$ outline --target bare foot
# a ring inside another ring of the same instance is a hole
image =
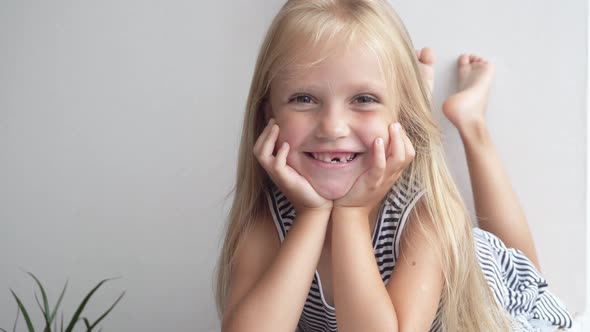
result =
[[[485,112],[487,107],[489,92],[495,69],[493,64],[478,56],[462,54],[458,60],[458,85],[459,91],[455,94],[449,96],[442,106],[444,114],[459,131],[463,130],[465,126],[469,126],[480,123],[485,122]]]
[[[432,95],[434,80],[434,64],[435,60],[434,51],[430,48],[424,48],[420,50],[416,50],[416,54],[418,61],[418,63],[422,77],[426,82],[429,89],[430,95]]]

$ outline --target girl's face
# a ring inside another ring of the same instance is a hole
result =
[[[394,102],[388,92],[385,79],[380,69],[377,56],[367,47],[359,43],[346,51],[336,53],[310,68],[302,69],[302,65],[312,63],[320,57],[319,50],[312,50],[305,52],[302,58],[279,73],[271,83],[270,92],[270,109],[266,108],[267,116],[274,117],[280,129],[277,148],[285,141],[291,146],[286,162],[306,179],[321,196],[327,199],[336,199],[346,195],[360,175],[370,168],[371,148],[376,138],[382,137],[386,148],[389,142],[388,125],[394,122],[397,112],[393,108]]]

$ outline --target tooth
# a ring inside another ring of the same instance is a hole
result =
[[[352,161],[355,157],[357,153],[353,153],[347,156],[341,157],[343,158],[337,157],[330,158],[332,156],[328,153],[310,153],[314,159],[324,162],[329,163],[343,163]]]

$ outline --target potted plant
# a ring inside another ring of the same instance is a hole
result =
[[[57,323],[56,314],[65,293],[67,286],[67,281],[57,302],[53,311],[49,306],[47,297],[44,289],[41,283],[36,276],[29,272],[27,272],[36,282],[41,291],[43,302],[43,307],[40,302],[35,292],[35,298],[43,314],[44,322],[44,327],[43,332],[71,332],[81,319],[84,322],[87,332],[93,331],[97,324],[105,318],[122,298],[126,292],[124,291],[111,306],[111,307],[92,323],[85,317],[81,316],[83,311],[91,297],[100,286],[105,282],[117,278],[110,278],[100,281],[85,297],[76,310],[70,321],[64,329],[63,311],[61,315],[61,326],[59,331],[57,328]],[[13,332],[15,332],[20,312],[22,313],[29,332],[35,332],[34,328],[29,315],[22,302],[11,288],[11,292],[17,303],[17,316],[13,328]],[[8,332],[6,329],[0,328],[1,332]],[[51,326],[53,322],[54,327]],[[102,330],[101,328],[98,332]]]

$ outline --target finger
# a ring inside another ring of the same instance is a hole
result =
[[[400,124],[397,122],[390,125],[389,130],[390,138],[389,155],[395,158],[396,161],[399,161],[403,159],[402,157],[405,156],[405,149],[404,142],[402,138],[402,129]]]
[[[373,151],[371,160],[372,162],[368,172],[368,176],[369,182],[373,184],[377,183],[382,179],[386,165],[386,160],[384,144],[382,138],[378,137],[375,141],[373,145]]]
[[[262,144],[260,153],[262,158],[264,158],[267,160],[271,160],[273,156],[273,152],[275,148],[276,143],[278,136],[279,131],[279,127],[275,124],[273,124],[268,135],[266,139]]]
[[[293,180],[289,171],[289,166],[286,165],[288,153],[289,153],[290,147],[287,142],[283,142],[283,143],[277,152],[276,157],[274,162],[273,171],[274,175],[278,180],[283,188],[289,190],[293,185]]]
[[[387,127],[389,138],[389,143],[387,151],[388,158],[388,160],[390,156],[394,154],[395,150],[394,139],[395,136],[393,135],[394,131],[393,132],[394,126],[395,124],[393,123],[391,124],[389,124],[388,129]]]
[[[256,141],[253,149],[255,154],[258,155],[260,152],[261,147],[266,139],[270,131],[270,130],[275,122],[274,118],[272,118],[267,124],[260,135]]]
[[[404,129],[402,135],[403,139],[404,139],[406,155],[406,163],[409,164],[414,158],[416,154],[415,149],[408,136]]]
[[[287,142],[283,142],[283,143],[278,151],[276,155],[275,164],[275,170],[278,171],[285,167],[286,163],[287,156],[290,148],[289,144]]]
[[[390,125],[390,154],[387,159],[388,169],[390,171],[397,171],[403,163],[405,159],[405,145],[401,133],[401,124],[397,123]]]

